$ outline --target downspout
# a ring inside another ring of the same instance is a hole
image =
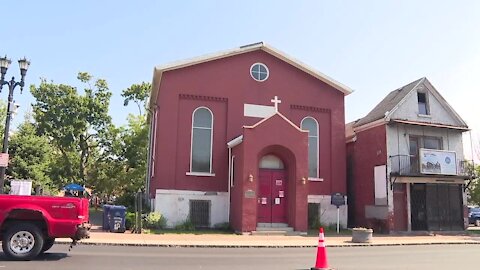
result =
[[[155,138],[154,134],[156,134],[155,130],[156,112],[156,107],[153,111],[149,110],[150,117],[149,134],[148,132],[149,138],[148,137],[149,143],[148,148],[147,169],[147,173],[145,181],[146,194],[148,197],[148,204],[151,208],[152,206],[150,196],[150,186],[152,171],[152,165],[154,148],[153,145]]]
[[[232,155],[231,160],[231,174],[230,179],[231,177],[231,182],[229,184],[229,193],[230,205],[231,203],[231,191],[230,193],[231,187],[235,186],[234,185],[234,165],[235,155]],[[228,214],[229,220],[230,218],[230,206],[229,209]]]
[[[147,162],[147,170],[145,180],[145,190],[146,194],[150,195],[150,182],[151,168],[150,163],[151,165],[152,143],[152,131],[153,115],[149,109],[148,111],[147,122],[149,117],[151,122],[150,122],[148,134],[148,141]],[[150,204],[150,199],[149,201],[149,206]]]
[[[231,181],[232,163],[232,150],[231,148],[227,146],[228,148],[228,188],[227,190],[228,194],[228,198],[227,217],[228,222],[230,223],[230,216],[231,198]]]
[[[228,159],[229,157],[228,164],[228,193],[229,203],[228,207],[227,212],[228,221],[230,222],[231,202],[231,187],[233,187],[233,180],[234,160],[235,156],[233,155],[232,154],[232,148],[236,146],[241,143],[242,143],[243,139],[243,134],[227,143],[228,151]]]

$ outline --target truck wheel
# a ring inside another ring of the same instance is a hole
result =
[[[56,238],[48,238],[44,240],[43,246],[41,252],[42,253],[47,251],[54,245],[55,239]]]
[[[42,233],[38,227],[31,223],[16,223],[11,226],[4,235],[2,241],[2,248],[4,253],[7,258],[14,260],[30,260],[36,257],[41,251],[44,243],[44,239]]]

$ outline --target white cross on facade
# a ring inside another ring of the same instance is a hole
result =
[[[275,111],[276,112],[278,112],[278,104],[281,103],[281,99],[280,101],[276,95],[274,98],[274,99],[271,100],[272,103],[274,103]]]

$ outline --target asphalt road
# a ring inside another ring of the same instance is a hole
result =
[[[230,270],[243,269],[253,270],[258,269],[309,269],[315,264],[316,248],[306,248],[166,248],[144,247],[96,246],[78,246],[68,253],[68,245],[56,245],[51,250],[34,261],[26,262],[19,262],[5,261],[4,253],[0,251],[0,269],[31,270],[58,270],[65,269],[72,270],[79,269],[83,270],[98,269],[112,270],[127,269],[143,270],[156,269],[226,269]],[[423,246],[358,247],[327,248],[330,266],[338,270],[355,270],[423,269],[449,270],[454,269],[478,269],[478,255],[480,251],[480,245],[427,245]]]

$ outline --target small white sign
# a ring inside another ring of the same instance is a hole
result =
[[[280,198],[275,198],[275,204],[278,205],[280,204]]]
[[[420,148],[420,167],[421,173],[426,174],[434,174],[453,175],[457,175],[456,160],[456,153],[452,151],[446,151],[438,150],[426,149]]]
[[[260,105],[252,104],[244,104],[244,116],[248,117],[267,118],[275,114],[275,107],[271,106]]]
[[[279,197],[282,198],[284,197],[284,191],[282,190],[280,191],[279,192]]]
[[[266,197],[262,197],[261,199],[261,203],[262,205],[266,205],[267,203],[267,198]]]
[[[0,167],[8,167],[9,158],[9,154],[7,153],[0,153]]]
[[[32,181],[26,180],[12,180],[11,183],[11,189],[9,194],[12,195],[31,195],[32,185]]]

